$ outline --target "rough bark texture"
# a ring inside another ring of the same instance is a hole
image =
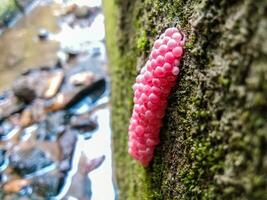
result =
[[[263,0],[239,0],[235,1],[189,0],[104,0],[104,7],[106,19],[107,43],[111,66],[112,84],[112,117],[114,136],[114,145],[116,172],[121,199],[255,199],[267,199],[267,69],[267,2]],[[127,155],[128,123],[131,114],[133,93],[131,87],[140,68],[144,64],[155,39],[167,28],[174,25],[182,29],[187,35],[186,49],[181,68],[180,77],[170,97],[167,112],[161,134],[161,143],[156,149],[155,158],[148,168],[144,169]]]

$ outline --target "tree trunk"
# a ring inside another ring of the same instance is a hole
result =
[[[239,0],[235,1],[189,0],[104,0],[104,7],[106,18],[107,44],[111,67],[112,85],[112,116],[115,160],[117,180],[121,199],[227,199],[267,199],[267,2],[263,0]],[[173,26],[180,28],[187,36],[186,45],[179,78],[169,98],[164,124],[160,134],[161,142],[156,149],[154,159],[149,167],[145,169],[127,155],[128,126],[133,104],[133,92],[131,87],[140,68],[145,62],[154,42],[165,29]]]

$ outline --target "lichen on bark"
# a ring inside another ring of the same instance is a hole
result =
[[[111,67],[112,85],[112,115],[115,161],[117,178],[121,199],[267,199],[267,174],[267,76],[267,2],[263,0],[214,1],[206,0],[193,1],[147,0],[143,1],[137,0],[106,0],[103,5],[106,14],[107,42]],[[176,26],[182,29],[187,35],[186,48],[179,79],[169,98],[169,102],[161,134],[161,143],[156,149],[154,160],[146,170],[141,167],[127,155],[128,123],[131,114],[133,93],[131,87],[140,68],[145,62],[154,40],[169,26]]]

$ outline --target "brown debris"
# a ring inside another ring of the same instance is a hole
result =
[[[71,84],[76,85],[89,85],[93,82],[94,78],[95,78],[93,73],[89,71],[85,71],[85,72],[78,73],[71,76],[69,80]]]
[[[21,127],[25,127],[29,126],[34,123],[33,117],[32,114],[31,109],[28,108],[24,110],[21,115],[20,120],[20,125]]]
[[[55,96],[59,90],[63,81],[64,77],[64,72],[62,71],[58,71],[60,72],[57,72],[50,78],[48,82],[48,86],[45,92],[44,93],[44,98],[51,98]]]
[[[24,179],[15,179],[17,180],[13,180],[5,184],[4,183],[3,190],[7,193],[17,193],[24,187],[30,184],[30,180]]]

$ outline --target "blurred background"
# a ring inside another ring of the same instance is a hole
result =
[[[101,0],[1,0],[0,11],[0,114],[0,199],[75,199],[79,200],[100,199],[116,199],[116,191],[114,186],[111,153],[111,139],[109,97],[110,88],[105,43],[104,17]]]

